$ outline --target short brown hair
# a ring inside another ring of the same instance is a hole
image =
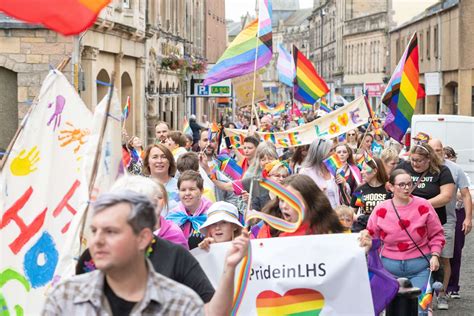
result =
[[[151,150],[156,147],[157,148],[161,150],[166,157],[169,162],[169,164],[168,175],[172,177],[175,175],[176,171],[176,164],[173,156],[170,150],[164,145],[160,143],[156,143],[158,144],[153,144],[148,146],[145,152],[145,155],[143,161],[143,171],[145,175],[149,175],[151,174],[150,170],[149,159]]]
[[[192,170],[185,170],[180,176],[177,183],[178,189],[179,189],[183,181],[195,181],[197,186],[201,191],[204,189],[203,184],[203,180],[199,172]]]
[[[179,131],[172,131],[168,133],[168,138],[171,138],[175,144],[176,143],[179,147],[184,147],[186,144],[187,140],[183,133]]]
[[[184,171],[191,170],[198,171],[199,169],[199,158],[196,152],[188,152],[183,154],[178,158],[177,163],[177,168],[180,173],[183,173]]]

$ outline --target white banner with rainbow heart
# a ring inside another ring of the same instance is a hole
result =
[[[370,113],[363,95],[355,100],[337,110],[331,112],[320,118],[313,121],[286,131],[271,133],[257,132],[258,136],[263,140],[273,142],[277,148],[284,148],[296,146],[300,146],[310,144],[317,138],[330,139],[334,138],[349,131],[367,123],[370,117]],[[248,130],[232,129],[225,128],[225,133],[227,137],[243,139],[247,134]]]
[[[251,240],[252,256],[250,278],[240,307],[237,315],[346,315],[351,316],[374,315],[374,312],[364,249],[358,246],[357,234],[334,234],[262,239]],[[225,256],[230,243],[212,244],[209,253],[198,248],[192,251],[214,286],[217,287],[223,269]]]

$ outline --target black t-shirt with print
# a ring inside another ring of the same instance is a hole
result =
[[[375,207],[381,202],[389,198],[387,190],[385,188],[385,183],[377,187],[371,187],[368,183],[364,183],[366,184],[361,185],[355,189],[354,194],[352,194],[351,207],[355,208],[360,207],[356,205],[357,196],[356,198],[356,193],[360,192],[362,201],[364,205],[361,206],[363,214],[370,215]]]
[[[435,197],[440,194],[440,187],[445,184],[454,183],[452,175],[450,171],[444,164],[441,168],[440,173],[435,174],[428,171],[417,186],[412,193],[414,195],[428,200]],[[409,161],[402,161],[397,167],[397,169],[403,169],[409,172],[412,178],[413,183],[415,184],[423,173],[419,173],[415,172]],[[441,222],[441,224],[445,224],[447,219],[446,214],[446,206],[441,206],[443,207],[434,208]]]
[[[104,280],[104,293],[109,303],[112,313],[113,316],[131,315],[130,314],[133,308],[137,303],[138,302],[134,302],[128,301],[116,295],[114,291],[112,290],[107,282],[106,277]]]
[[[179,283],[186,285],[197,293],[205,303],[209,302],[213,296],[215,291],[212,285],[198,262],[192,254],[182,246],[175,244],[161,238],[155,237],[155,241],[152,245],[148,257],[152,263],[155,271]],[[96,269],[92,259],[88,247],[81,256],[76,266],[76,274],[82,274],[92,271]]]

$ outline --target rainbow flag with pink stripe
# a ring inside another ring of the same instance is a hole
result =
[[[388,84],[381,101],[390,109],[383,127],[384,131],[391,137],[400,142],[411,124],[411,120],[415,109],[420,88],[419,77],[419,60],[418,51],[417,34],[414,33]]]

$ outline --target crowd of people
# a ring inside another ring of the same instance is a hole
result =
[[[108,193],[99,196],[93,206],[92,237],[76,268],[77,277],[61,284],[49,295],[45,310],[47,314],[61,314],[74,310],[86,314],[103,310],[115,315],[135,313],[152,314],[156,312],[180,315],[229,315],[232,307],[235,268],[246,254],[250,239],[356,232],[360,234],[360,245],[369,249],[373,239],[380,239],[384,245],[378,249],[385,269],[395,277],[407,277],[415,287],[423,288],[427,284],[431,271],[444,270],[443,287],[438,293],[437,309],[448,309],[448,298],[460,298],[459,275],[464,236],[470,232],[472,225],[472,204],[467,176],[455,162],[456,152],[436,139],[424,141],[414,138],[411,147],[403,146],[392,140],[381,130],[368,125],[352,130],[334,139],[315,139],[310,145],[278,149],[272,142],[260,140],[246,113],[239,113],[236,121],[223,124],[227,127],[248,129],[249,133],[238,146],[232,146],[225,134],[213,133],[206,122],[197,124],[195,116],[190,119],[191,134],[170,130],[166,121],[156,124],[156,142],[144,148],[139,137],[124,135],[123,160],[130,175],[119,179]],[[291,233],[278,231],[262,221],[245,222],[246,210],[251,209],[269,214],[293,223],[298,220],[297,210],[258,184],[262,177],[278,182],[303,202],[306,208],[305,217],[297,230]],[[197,261],[188,251],[197,248],[208,250],[219,242],[231,242],[220,284],[214,289]],[[303,124],[316,118],[316,114],[312,112],[295,121],[284,115],[277,118],[265,115],[260,118],[260,131],[276,132]],[[242,171],[239,179],[220,169],[223,158],[236,162]],[[342,165],[335,175],[323,161],[336,154]],[[428,315],[429,311],[419,308],[419,315]],[[67,295],[73,295],[75,300],[66,300]]]

